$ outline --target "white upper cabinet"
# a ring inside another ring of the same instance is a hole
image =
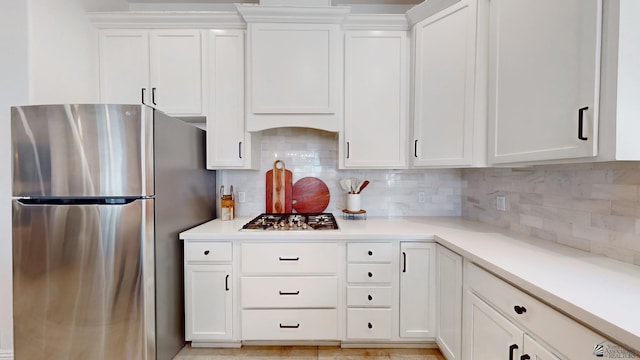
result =
[[[415,24],[413,32],[414,36],[415,55],[413,141],[411,154],[413,167],[427,167],[480,166],[486,163],[486,70],[486,47],[482,47],[478,39],[486,33],[479,26],[486,26],[483,15],[477,8],[477,0],[463,0],[438,11]],[[413,13],[433,12],[431,2],[426,2],[412,10]]]
[[[337,132],[341,130],[342,120],[342,94],[341,81],[342,75],[341,62],[343,51],[340,23],[350,9],[342,7],[298,7],[237,5],[238,10],[247,23],[247,89],[246,93],[247,131],[257,131],[277,127],[308,127]]]
[[[602,0],[567,0],[559,2],[552,0],[490,0],[490,36],[489,137],[489,161],[493,164],[578,158],[596,156],[598,147],[598,132],[602,14]]]
[[[408,55],[406,31],[346,31],[345,36],[345,60],[344,64],[345,109],[344,132],[340,146],[340,168],[406,168],[407,110],[408,78]]]
[[[180,116],[203,116],[202,61],[201,31],[197,30],[137,30],[105,29],[100,31],[100,101],[104,103],[143,103],[157,108],[171,115]]]
[[[207,50],[205,60],[208,77],[209,101],[207,119],[207,165],[208,169],[230,168],[243,169],[252,168],[257,169],[259,157],[259,146],[254,146],[254,142],[259,139],[259,135],[245,132],[244,75],[245,65],[244,30],[210,30],[207,35]]]

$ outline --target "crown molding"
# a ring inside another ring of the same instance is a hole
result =
[[[302,7],[280,6],[262,6],[254,4],[236,4],[237,10],[247,23],[283,23],[342,24],[351,11],[351,7],[347,6],[334,6],[316,7],[306,6]]]
[[[407,17],[403,14],[351,14],[346,19],[343,25],[343,30],[374,30],[397,31],[409,31],[409,23]]]
[[[147,11],[135,12],[126,11],[122,12],[98,12],[88,13],[90,21],[97,29],[181,29],[185,28],[192,29],[196,28],[235,29],[246,29],[246,23],[238,13],[234,11],[230,12],[216,11]]]
[[[463,0],[425,0],[425,1],[415,6],[407,11],[406,15],[409,21],[409,25],[412,26],[421,21]]]

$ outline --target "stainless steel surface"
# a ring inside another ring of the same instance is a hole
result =
[[[125,205],[29,205],[13,199],[13,238],[14,350],[16,359],[155,359],[155,348],[145,343],[146,332],[153,329],[153,292],[142,291],[153,287],[154,277],[144,276],[142,261],[153,264],[153,252],[148,249],[153,237],[153,199],[134,201]]]
[[[153,109],[138,105],[55,105],[12,107],[12,114],[13,196],[143,196],[153,195],[153,132],[152,123]]]
[[[215,172],[205,170],[205,132],[195,127],[141,105],[52,105],[12,108],[12,137],[14,184],[14,351],[16,359],[171,359],[184,346],[184,320],[182,246],[177,234],[186,229],[215,218]]]
[[[247,223],[242,227],[241,231],[329,231],[335,231],[339,230],[338,225],[332,213],[319,213],[315,214],[295,213],[283,214],[263,213]]]

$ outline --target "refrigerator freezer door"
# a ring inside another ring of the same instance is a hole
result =
[[[155,359],[154,314],[154,225],[153,221],[154,199],[134,200],[124,205],[32,205],[23,203],[18,200],[13,200],[14,346],[15,359]]]
[[[153,110],[145,106],[93,104],[89,105],[51,105],[12,107],[11,114],[13,173],[13,197],[52,197],[149,196],[154,195],[153,178]]]

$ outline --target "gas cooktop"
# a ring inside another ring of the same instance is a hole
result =
[[[339,230],[338,226],[333,214],[329,213],[305,214],[307,213],[293,213],[283,214],[263,213],[244,225],[241,230],[262,231],[302,231],[325,230]]]

